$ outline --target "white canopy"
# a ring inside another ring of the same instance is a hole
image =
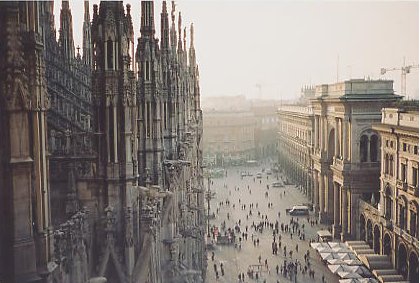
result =
[[[337,253],[331,252],[323,253],[321,252],[320,254],[321,258],[325,261],[331,259],[351,260],[357,259],[356,255],[352,253],[349,252],[345,253]]]
[[[338,272],[338,276],[343,279],[361,278],[363,278],[362,276],[357,273],[347,272]]]
[[[361,265],[363,264],[360,260],[354,259],[342,260],[344,259],[331,259],[326,261],[328,262],[326,263],[330,264],[335,265],[339,264],[353,266],[357,265]]]

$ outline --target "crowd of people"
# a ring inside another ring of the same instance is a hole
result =
[[[268,183],[265,189],[264,195],[267,202],[267,208],[270,210],[279,210],[273,213],[264,213],[264,209],[259,209],[258,201],[245,203],[240,197],[244,192],[252,195],[252,191],[254,186],[246,185],[242,187],[235,186],[230,189],[227,184],[223,184],[223,188],[229,191],[229,197],[222,201],[219,201],[216,210],[216,214],[220,214],[222,210],[226,213],[226,218],[220,223],[221,231],[214,225],[211,229],[212,239],[217,243],[232,244],[239,252],[242,248],[243,242],[251,241],[254,248],[259,255],[255,264],[251,265],[237,276],[238,282],[248,282],[247,280],[256,280],[259,282],[265,282],[265,278],[267,273],[275,272],[279,279],[282,277],[293,282],[306,282],[303,278],[312,279],[316,278],[315,271],[311,264],[311,257],[310,250],[305,248],[301,243],[306,242],[310,243],[314,239],[307,239],[305,231],[305,225],[313,226],[318,225],[318,221],[314,216],[302,217],[293,217],[286,215],[282,215],[281,208],[275,205],[270,199],[270,193],[280,193],[281,197],[286,199],[288,192],[286,188],[271,192]],[[271,249],[272,255],[276,256],[274,262],[268,262],[268,258],[257,251],[262,250],[261,243],[265,245],[268,241],[261,241],[259,237],[266,237],[267,233],[272,234]],[[222,262],[218,264],[213,251],[211,259],[212,260],[216,279],[225,274],[225,270]],[[244,219],[232,219],[232,211],[238,208],[243,211],[246,211]],[[290,245],[290,241],[286,241],[283,237],[290,237],[294,244]],[[233,199],[231,189],[236,193],[237,198]],[[229,241],[221,241],[228,236]],[[276,219],[271,216],[276,214]]]

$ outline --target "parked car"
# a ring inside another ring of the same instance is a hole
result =
[[[258,179],[262,178],[262,173],[257,173],[256,176]]]
[[[307,215],[309,215],[309,208],[306,206],[298,205],[300,206],[293,206],[292,209],[286,209],[286,213],[292,216]]]
[[[273,174],[272,173],[272,172],[269,168],[267,171],[266,169],[266,174],[269,175]]]
[[[270,185],[273,187],[284,187],[283,183],[281,182],[275,182]]]

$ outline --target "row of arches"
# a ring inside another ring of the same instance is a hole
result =
[[[406,246],[403,242],[397,243],[394,255],[393,256],[393,235],[389,232],[385,232],[382,238],[381,228],[378,224],[374,224],[372,220],[366,218],[362,213],[360,216],[360,225],[359,230],[361,239],[367,242],[374,251],[375,253],[387,255],[391,258],[394,256],[397,270],[404,278],[409,280],[411,283],[418,282],[419,278],[419,265],[417,253],[413,250],[409,252]]]

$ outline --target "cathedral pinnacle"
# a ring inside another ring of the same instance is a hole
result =
[[[193,23],[191,23],[190,30],[190,48],[194,48],[194,28]]]
[[[153,36],[155,32],[154,19],[154,5],[153,1],[142,1],[141,4],[141,26],[140,31],[143,36]]]
[[[182,51],[182,22],[181,12],[179,12],[178,21],[178,35],[179,37],[178,42],[178,51]]]
[[[167,10],[166,1],[163,1],[162,7],[161,18],[161,37],[162,43],[161,45],[163,49],[168,49],[169,47],[169,30],[168,15]]]

